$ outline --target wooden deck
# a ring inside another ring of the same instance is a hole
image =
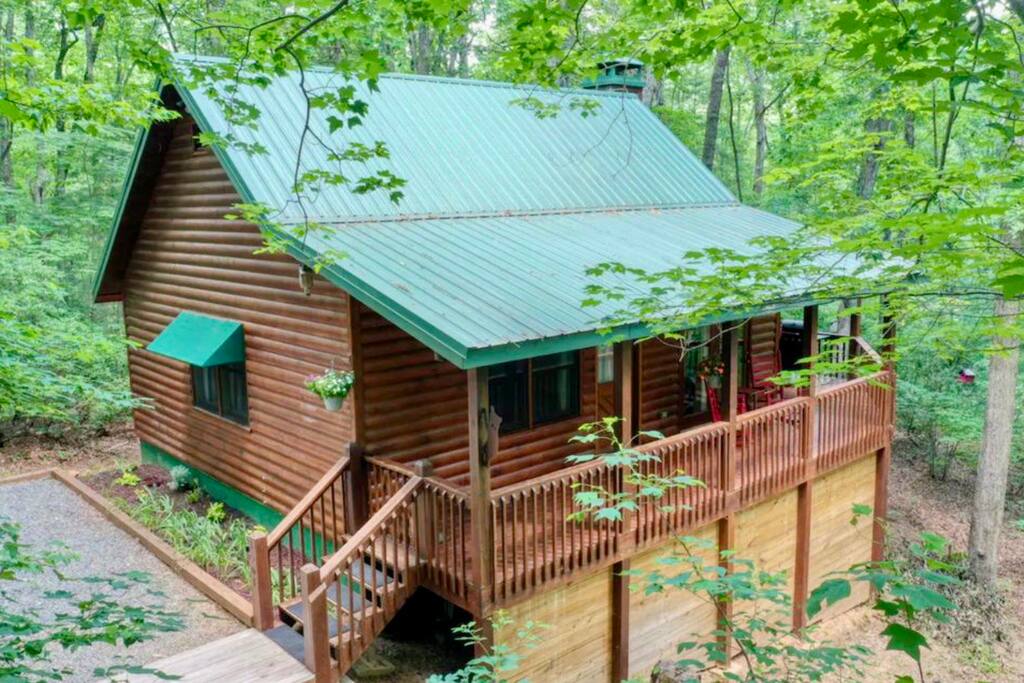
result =
[[[156,683],[168,680],[167,675],[174,676],[173,680],[186,683],[306,683],[313,680],[313,675],[308,669],[262,633],[254,629],[249,629],[176,655],[150,663],[145,667],[164,674],[162,678],[154,673],[124,674],[109,679],[111,683]]]

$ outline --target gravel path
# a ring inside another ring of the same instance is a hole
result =
[[[182,631],[157,634],[154,639],[126,648],[99,644],[75,651],[53,650],[52,663],[69,669],[73,672],[65,681],[94,681],[93,669],[127,663],[146,664],[242,630],[244,626],[221,608],[194,589],[129,535],[111,524],[95,509],[58,481],[49,478],[9,485],[0,485],[0,519],[6,518],[21,525],[21,541],[42,550],[54,543],[63,543],[79,557],[63,570],[68,577],[109,577],[119,572],[142,571],[152,578],[148,585],[134,586],[125,593],[126,603],[153,605],[178,614],[186,626]],[[44,592],[60,589],[87,596],[96,591],[98,586],[77,581],[62,581],[49,572],[41,575],[27,575],[21,586],[5,582],[3,588],[14,605],[4,605],[14,611],[37,609],[44,615],[62,602],[44,598]],[[163,596],[154,596],[150,591],[160,591]]]

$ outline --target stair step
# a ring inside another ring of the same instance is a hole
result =
[[[267,637],[280,647],[292,657],[301,663],[304,663],[304,642],[303,635],[297,632],[289,625],[283,624],[263,633]]]

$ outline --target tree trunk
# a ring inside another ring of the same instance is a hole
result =
[[[423,24],[416,29],[410,39],[410,50],[411,66],[415,74],[427,75],[431,73],[432,69],[432,48],[433,40],[432,32],[429,26]]]
[[[879,172],[879,159],[878,154],[884,147],[886,139],[884,134],[892,130],[893,124],[890,119],[882,118],[872,118],[865,121],[865,129],[870,133],[878,133],[871,149],[865,154],[858,185],[858,193],[861,198],[868,199],[873,195]]]
[[[13,135],[13,122],[5,117],[0,117],[0,180],[5,188],[14,188],[14,182],[12,156]],[[14,38],[15,8],[10,8],[7,13],[4,21],[3,36],[6,44],[10,44]],[[9,211],[6,219],[8,223],[13,222],[14,216]]]
[[[767,141],[766,118],[767,107],[764,100],[764,73],[748,63],[748,72],[752,87],[753,101],[753,114],[756,136],[755,157],[753,171],[753,193],[760,199],[764,189],[764,182],[763,178],[765,162],[767,151]]]
[[[91,24],[86,24],[84,31],[85,53],[85,65],[83,79],[84,83],[91,83],[95,81],[95,65],[98,54],[100,42],[105,24],[105,15],[100,14]]]
[[[904,115],[904,126],[903,135],[905,144],[912,149],[916,146],[916,128],[915,115],[913,111],[907,111]]]
[[[979,584],[990,587],[994,585],[998,575],[998,550],[1005,500],[1016,407],[1015,403],[1019,363],[1019,340],[1014,336],[994,338],[994,352],[989,359],[986,414],[981,454],[979,459],[969,540],[970,573]],[[996,317],[1004,320],[1016,317],[1020,311],[1019,301],[999,298],[993,307]]]
[[[713,169],[716,154],[718,130],[725,77],[729,62],[730,47],[727,46],[716,53],[712,75],[706,115],[706,120],[702,156],[702,160],[708,169]]]
[[[649,108],[664,105],[663,85],[662,81],[657,78],[650,67],[645,67],[644,72],[644,85],[641,97],[642,102]]]
[[[29,185],[30,198],[38,205],[42,203],[45,195],[46,179],[46,169],[44,164],[45,150],[42,135],[37,135],[35,170],[34,175]],[[31,2],[27,2],[25,7],[24,36],[30,42],[35,40],[35,14]],[[35,71],[30,62],[25,71],[26,85],[30,88],[35,85]],[[34,57],[35,52],[34,48],[27,48],[26,53],[30,58]]]

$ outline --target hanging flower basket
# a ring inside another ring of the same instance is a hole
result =
[[[350,371],[340,371],[332,368],[327,370],[322,374],[309,377],[306,383],[306,388],[323,399],[325,408],[330,411],[336,411],[340,410],[355,381],[354,374]]]

